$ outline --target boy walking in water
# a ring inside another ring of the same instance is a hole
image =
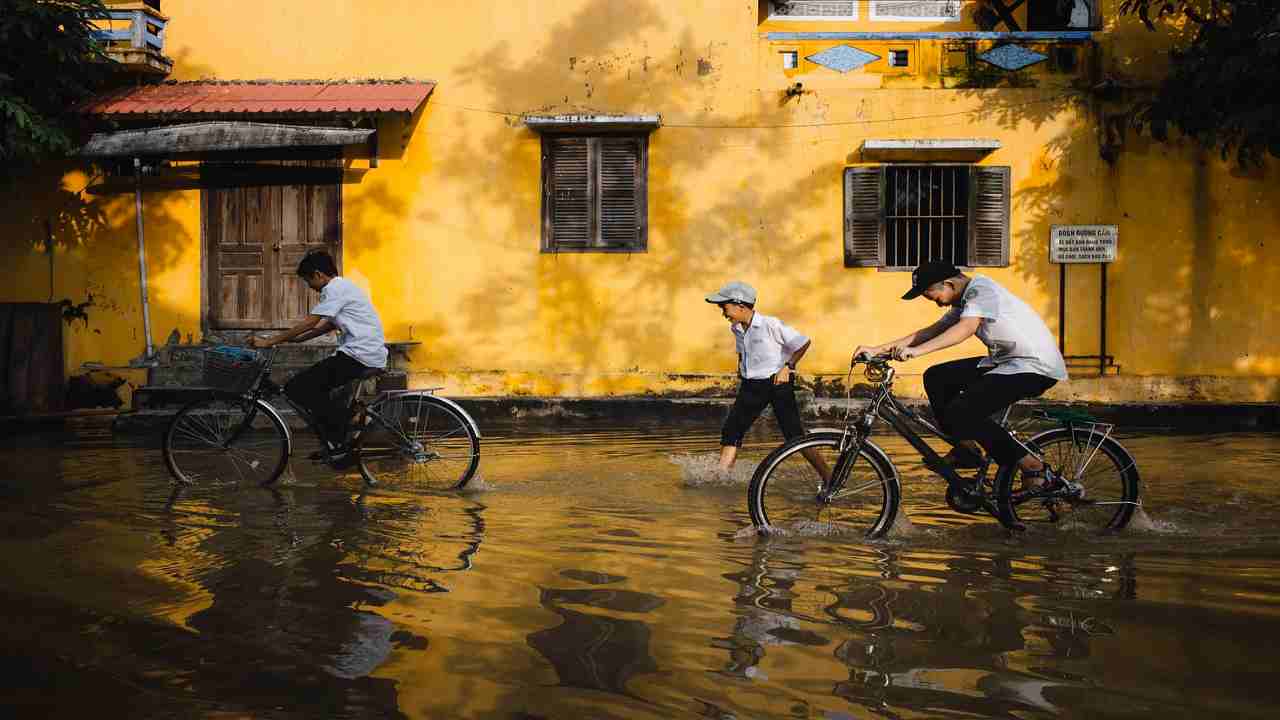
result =
[[[334,259],[328,252],[321,250],[308,253],[300,262],[296,272],[311,289],[320,293],[320,299],[305,318],[292,328],[267,339],[249,338],[250,347],[266,348],[285,342],[301,342],[338,329],[340,342],[334,354],[293,377],[283,389],[288,397],[312,415],[328,446],[314,459],[322,459],[326,453],[330,462],[339,468],[350,463],[350,453],[345,443],[349,420],[347,406],[330,398],[331,390],[361,377],[370,369],[385,369],[388,356],[381,321],[368,296],[360,287],[339,275]]]
[[[766,406],[770,406],[785,437],[789,440],[805,434],[795,397],[794,381],[796,366],[810,347],[810,340],[778,319],[755,311],[757,296],[755,289],[743,282],[733,281],[705,298],[707,302],[717,305],[730,326],[736,345],[740,383],[734,405],[724,423],[721,437],[720,470],[727,471],[732,468],[744,436]],[[825,480],[829,478],[830,472],[822,458],[811,450],[805,450],[805,456]]]

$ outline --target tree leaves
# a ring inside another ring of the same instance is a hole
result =
[[[1135,15],[1152,30],[1192,23],[1189,42],[1172,53],[1170,70],[1150,100],[1142,104],[1134,117],[1136,125],[1160,141],[1168,141],[1174,129],[1228,158],[1233,154],[1241,165],[1259,164],[1267,154],[1280,156],[1280,72],[1280,5],[1273,0],[1122,0],[1120,12]]]
[[[70,153],[76,145],[74,138],[79,122],[74,110],[83,101],[103,86],[111,66],[94,34],[98,30],[91,18],[105,17],[106,9],[101,0],[0,0],[0,96],[0,174],[11,172],[19,165]]]

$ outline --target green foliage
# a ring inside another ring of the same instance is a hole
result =
[[[947,86],[958,89],[1023,88],[1032,88],[1038,85],[1037,80],[1025,71],[1009,71],[980,61],[967,65],[945,69],[942,74],[952,81]]]
[[[1164,142],[1175,130],[1228,157],[1234,152],[1240,165],[1258,165],[1267,154],[1280,157],[1280,5],[1276,0],[1123,0],[1120,12],[1137,16],[1152,30],[1168,25],[1190,30],[1188,43],[1173,52],[1170,72],[1157,89],[1153,98],[1140,104],[1134,116],[1136,125]]]
[[[95,28],[89,18],[105,16],[106,9],[101,0],[0,0],[0,174],[52,156],[66,155],[76,147],[79,124],[75,112],[77,105],[101,88],[107,77],[109,66],[99,42],[92,37]]]

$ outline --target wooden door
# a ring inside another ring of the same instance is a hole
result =
[[[65,393],[63,354],[63,320],[60,306],[52,304],[22,303],[0,303],[0,415],[35,413],[62,410]]]
[[[208,261],[207,276],[209,326],[218,329],[274,329],[290,327],[302,318],[317,298],[295,274],[298,262],[308,250],[325,248],[341,263],[341,186],[338,181],[319,184],[264,185],[205,189],[204,193],[205,229]],[[334,160],[289,162],[303,171],[312,167],[333,167]]]

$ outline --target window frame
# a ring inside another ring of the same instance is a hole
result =
[[[648,176],[649,130],[595,132],[591,133],[568,130],[559,132],[541,132],[541,215],[540,252],[546,254],[579,253],[646,253],[648,249]],[[588,222],[591,238],[586,245],[558,245],[554,232],[554,219],[555,205],[551,197],[556,190],[554,173],[555,165],[552,156],[557,140],[578,139],[588,143]],[[602,140],[614,140],[624,138],[638,143],[638,154],[635,175],[636,208],[635,243],[628,245],[611,245],[604,241],[604,227],[601,189],[604,176],[600,173]]]
[[[887,265],[887,224],[888,204],[887,167],[934,167],[945,166],[969,168],[968,209],[966,220],[966,262],[962,267],[968,269],[980,267],[1008,267],[1010,263],[1012,177],[1010,166],[959,162],[940,163],[920,162],[895,162],[846,167],[842,176],[843,250],[845,268],[873,267],[884,272],[909,272],[915,267]],[[992,226],[991,211],[999,212],[998,226]],[[875,204],[873,233],[870,226],[872,214],[869,210],[872,200]],[[999,195],[991,193],[993,181],[999,183]],[[998,248],[992,248],[993,234],[998,234]],[[867,180],[874,175],[874,188]],[[863,181],[854,181],[859,175]]]
[[[763,0],[768,6],[767,20],[771,21],[794,22],[846,22],[859,20],[859,12],[860,0],[849,0],[852,10],[852,15],[834,16],[807,16],[781,15],[775,14],[775,0]],[[844,0],[813,0],[831,2]]]

